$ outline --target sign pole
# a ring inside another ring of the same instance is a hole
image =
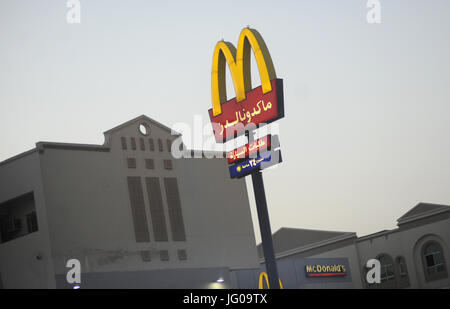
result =
[[[271,289],[280,289],[279,279],[275,256],[273,245],[272,236],[266,198],[263,179],[261,171],[256,171],[252,173],[251,172],[254,193],[255,197],[257,211],[263,250],[266,269],[268,277],[269,285]],[[253,134],[246,130],[245,134],[249,143],[253,141]]]
[[[262,244],[264,255],[265,263],[269,281],[269,285],[271,289],[279,289],[280,287],[278,277],[279,279],[277,268],[273,245],[272,236],[268,212],[262,174],[260,171],[252,172],[252,179],[257,211],[260,230],[262,240]]]

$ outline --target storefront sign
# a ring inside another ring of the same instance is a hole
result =
[[[223,142],[244,133],[250,126],[254,128],[258,125],[271,122],[284,117],[283,79],[277,79],[271,57],[261,36],[255,29],[245,28],[240,35],[237,50],[231,43],[222,41],[218,42],[215,48],[213,58],[212,81],[212,107],[209,111],[210,120],[213,124],[214,135],[217,142]],[[250,53],[253,49],[261,80],[261,86],[254,89],[251,87],[250,64]],[[229,66],[236,94],[235,98],[227,101],[225,75],[226,63]]]
[[[305,265],[305,272],[307,277],[324,277],[341,276],[345,276],[346,274],[346,268],[344,264],[324,265],[317,264],[315,265]]]

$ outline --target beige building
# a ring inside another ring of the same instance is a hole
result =
[[[68,270],[65,263],[71,258],[81,262],[81,287],[158,288],[209,287],[221,278],[223,288],[232,286],[230,270],[256,268],[258,264],[254,235],[245,180],[230,180],[226,159],[203,159],[185,158],[174,160],[171,154],[171,143],[176,138],[167,127],[145,116],[141,116],[105,132],[104,145],[93,145],[38,142],[35,148],[0,163],[0,286],[7,288],[72,288],[65,278]]]
[[[449,266],[450,262],[450,206],[425,203],[419,203],[409,211],[397,220],[398,229],[386,230],[373,234],[357,238],[357,233],[285,228],[279,230],[273,234],[274,249],[276,254],[279,274],[285,288],[440,288],[450,288]],[[305,267],[318,265],[322,266],[344,265],[345,271],[339,275],[321,272],[323,276],[309,277]],[[371,259],[376,259],[380,261],[380,283],[368,284],[366,278],[367,270],[366,263]],[[257,287],[258,274],[264,269],[257,269],[252,275],[249,271],[242,271],[238,283],[238,287]],[[258,246],[260,261],[263,268],[262,247]]]

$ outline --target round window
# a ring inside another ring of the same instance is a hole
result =
[[[150,129],[149,125],[145,123],[141,123],[139,126],[139,131],[142,135],[146,136],[149,135],[150,131]]]

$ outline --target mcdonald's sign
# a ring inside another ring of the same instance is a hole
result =
[[[230,42],[220,41],[216,44],[213,56],[212,73],[212,107],[209,111],[210,119],[213,125],[214,134],[217,142],[223,142],[243,133],[248,130],[255,129],[259,124],[269,123],[284,117],[283,80],[277,78],[270,54],[262,37],[255,29],[244,28],[239,37],[237,49]],[[252,89],[250,66],[250,51],[253,51],[258,68],[261,81],[261,86]],[[233,82],[236,97],[227,101],[225,72],[226,64],[228,64]]]
[[[270,287],[268,279],[267,273],[263,272],[261,272],[259,278],[258,285],[258,289],[264,289],[264,281],[262,280],[265,280],[266,285],[269,290],[270,288]],[[279,277],[279,281],[280,289],[283,289],[283,285],[280,278]]]
[[[305,272],[307,277],[324,277],[341,276],[345,276],[347,272],[346,271],[346,266],[342,264],[327,265],[323,265],[318,264],[314,265],[306,265],[305,268]]]

